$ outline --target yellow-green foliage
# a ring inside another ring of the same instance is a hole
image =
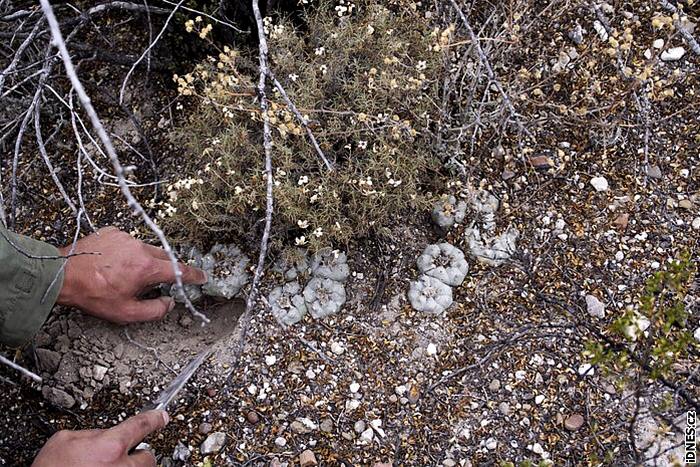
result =
[[[606,368],[625,369],[634,363],[641,363],[652,378],[669,377],[672,373],[674,363],[687,356],[691,346],[697,346],[688,327],[688,313],[685,309],[685,298],[696,271],[690,255],[686,253],[677,261],[668,262],[665,270],[656,272],[648,278],[639,305],[638,309],[630,308],[613,322],[611,328],[612,334],[627,345],[615,346],[613,342],[588,342],[587,352],[592,358],[594,364],[599,364]]]
[[[327,170],[303,129],[278,92],[268,87],[274,144],[273,153],[275,210],[274,221],[276,238],[316,247],[333,242],[342,242],[375,232],[395,222],[402,215],[423,212],[436,188],[436,175],[441,166],[431,138],[431,126],[440,118],[437,98],[442,81],[444,45],[450,31],[433,30],[420,13],[399,5],[388,9],[373,2],[357,2],[354,11],[337,10],[331,2],[318,4],[306,19],[308,28],[297,32],[289,21],[265,19],[272,70],[306,119],[335,170]],[[257,49],[246,52],[223,48],[218,55],[198,65],[190,74],[175,77],[181,94],[189,96],[193,105],[188,121],[174,133],[173,140],[182,150],[189,183],[170,184],[170,199],[161,206],[162,221],[172,234],[203,241],[223,231],[236,236],[250,232],[265,212],[265,189],[260,112],[255,89],[258,77]],[[204,21],[187,24],[192,33],[207,37]]]

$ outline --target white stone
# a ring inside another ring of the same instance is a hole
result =
[[[605,305],[596,297],[592,295],[588,294],[585,298],[586,301],[588,314],[594,317],[601,318],[605,317]]]
[[[277,360],[276,356],[272,355],[269,355],[265,357],[265,361],[266,365],[270,366],[274,365],[277,361]]]
[[[662,49],[665,43],[664,39],[659,38],[654,41],[652,45],[655,49]]]
[[[286,446],[287,442],[287,440],[283,437],[280,436],[275,439],[275,443],[278,447],[282,448]]]
[[[615,257],[616,261],[620,262],[621,261],[624,259],[624,253],[621,251],[617,251],[615,255]]]
[[[698,327],[694,332],[694,337],[699,343],[700,341],[700,327]]]
[[[360,405],[360,401],[356,399],[353,399],[346,401],[346,410],[350,412],[356,410]]]
[[[660,57],[662,61],[675,61],[681,59],[685,54],[685,49],[682,47],[673,47],[675,48],[670,48],[662,52]]]
[[[385,431],[381,428],[382,424],[382,420],[380,419],[375,419],[371,421],[370,420],[370,425],[374,431],[382,437],[386,437]]]
[[[431,343],[427,346],[426,351],[427,355],[432,356],[436,355],[437,351],[437,348],[435,344],[433,343]]]
[[[216,432],[209,435],[202,444],[200,448],[201,453],[205,455],[218,452],[223,446],[226,440],[226,434],[223,432]]]
[[[693,229],[698,230],[700,229],[700,217],[696,217],[692,222],[691,226],[692,226]]]
[[[360,388],[360,384],[356,382],[352,382],[354,383],[351,383],[349,388],[351,393],[356,393],[358,392]]]
[[[493,438],[488,438],[485,443],[485,447],[490,450],[494,450],[497,448],[498,444],[497,440],[496,440]]]
[[[603,192],[608,190],[609,186],[607,179],[605,177],[599,176],[601,177],[596,177],[592,178],[590,182],[593,187],[599,192]]]
[[[371,443],[374,437],[374,432],[372,428],[370,427],[361,433],[360,438],[360,442],[364,444],[368,444]]]
[[[93,378],[98,381],[102,381],[108,370],[108,368],[104,366],[96,364],[93,368]]]
[[[592,375],[595,373],[595,369],[593,368],[591,364],[586,363],[582,364],[578,367],[578,374],[582,376],[587,376]]]
[[[340,355],[344,353],[345,349],[340,343],[336,342],[332,342],[330,347],[332,352],[337,355]]]
[[[535,402],[538,406],[539,405],[545,400],[545,396],[543,395],[537,395],[535,398]]]
[[[601,22],[595,19],[594,24],[594,29],[602,41],[607,42],[609,37],[609,36],[605,28]]]
[[[534,443],[532,446],[531,450],[536,454],[541,455],[544,451],[544,450],[540,444],[538,443]]]

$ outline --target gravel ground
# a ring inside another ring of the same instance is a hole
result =
[[[428,212],[397,221],[382,238],[357,241],[346,247],[351,274],[346,286],[348,301],[339,313],[318,321],[306,316],[302,322],[283,330],[261,300],[252,320],[240,362],[232,358],[241,303],[205,303],[202,309],[216,320],[203,330],[178,308],[164,323],[130,327],[127,332],[64,310],[57,312],[30,348],[15,357],[47,379],[44,390],[0,366],[0,425],[7,427],[0,436],[0,465],[26,465],[46,438],[60,428],[107,427],[139,410],[199,350],[217,339],[219,352],[207,361],[171,409],[172,423],[149,440],[163,465],[382,465],[519,465],[551,461],[556,465],[670,465],[681,439],[675,426],[690,406],[658,381],[641,379],[638,386],[621,385],[619,375],[589,366],[584,346],[638,300],[649,277],[686,251],[696,263],[700,230],[700,188],[697,115],[698,59],[678,35],[650,26],[659,10],[633,4],[601,9],[617,33],[617,46],[597,31],[595,14],[586,6],[557,6],[539,6],[521,22],[532,21],[520,36],[511,30],[500,39],[526,45],[507,50],[513,66],[496,68],[503,81],[511,83],[519,111],[536,131],[536,143],[519,147],[518,141],[496,137],[462,160],[469,170],[459,181],[445,179],[445,191],[463,197],[481,188],[498,197],[497,232],[516,226],[520,233],[516,254],[504,265],[492,267],[470,258],[466,280],[453,290],[454,304],[442,315],[414,312],[406,297],[410,282],[418,276],[415,260],[427,245],[445,240],[468,253],[465,222],[443,234],[434,229]],[[59,243],[71,235],[53,199],[40,197],[24,231]],[[117,191],[101,184],[89,197],[94,220],[144,232],[133,227],[125,209],[111,208]],[[696,349],[673,370],[696,401],[700,394],[697,376],[698,356]],[[638,73],[649,64],[652,92],[623,77],[616,53],[628,41],[632,48],[624,63]],[[689,330],[700,327],[700,284],[696,278],[686,297]],[[660,54],[671,46],[687,48],[681,60],[664,61]],[[269,270],[263,283],[263,296],[282,282],[279,276]],[[181,169],[172,157],[164,156],[165,175],[176,176]],[[128,139],[135,137],[116,116],[111,123]],[[148,129],[158,133],[160,113],[152,111]],[[577,46],[571,35],[578,23],[586,32]],[[634,39],[624,38],[628,27]]]

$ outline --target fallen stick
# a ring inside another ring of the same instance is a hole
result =
[[[0,363],[1,363],[19,372],[37,382],[41,384],[43,380],[41,377],[34,373],[15,363],[1,355],[0,356]]]

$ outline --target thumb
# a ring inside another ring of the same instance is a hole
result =
[[[175,307],[175,300],[171,297],[157,297],[159,298],[144,300],[134,300],[125,305],[123,310],[125,321],[130,322],[155,321],[161,319]]]

